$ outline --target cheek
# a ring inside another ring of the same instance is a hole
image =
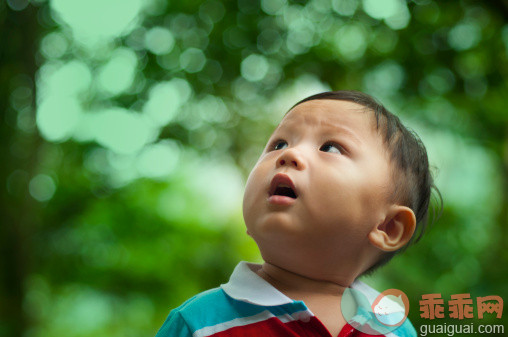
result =
[[[320,223],[327,227],[332,227],[338,230],[358,230],[363,223],[369,223],[370,219],[369,209],[373,206],[372,192],[369,186],[365,184],[365,180],[358,177],[349,175],[341,177],[334,176],[333,179],[319,179],[319,184],[315,183],[315,189],[312,195],[311,206],[310,208],[311,216],[320,219]]]
[[[247,225],[248,225],[250,217],[251,211],[254,207],[253,206],[253,193],[255,192],[253,186],[256,186],[253,183],[252,173],[248,179],[245,188],[242,207],[244,219]]]
[[[246,183],[245,190],[243,198],[243,211],[244,219],[247,225],[248,225],[256,207],[256,203],[260,198],[260,196],[263,192],[264,185],[263,182],[263,168],[258,162],[251,172],[248,178]]]
[[[340,211],[347,205],[349,207],[357,202],[357,200],[361,180],[353,174],[338,174],[333,171],[328,174],[325,173],[317,175],[314,180],[313,194],[315,198],[319,200],[318,206],[326,209],[329,212]]]

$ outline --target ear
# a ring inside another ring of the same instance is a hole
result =
[[[384,251],[395,251],[401,248],[411,239],[416,227],[416,218],[413,211],[406,206],[392,205],[384,221],[372,229],[368,236],[370,243],[374,246]]]

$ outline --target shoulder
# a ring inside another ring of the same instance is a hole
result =
[[[211,310],[214,310],[217,304],[224,302],[225,298],[223,292],[219,287],[214,289],[211,289],[196,295],[186,301],[178,307],[172,310],[155,337],[177,336],[180,337],[191,336],[196,329],[195,326],[198,321],[204,317],[206,317],[206,313]]]
[[[192,336],[197,331],[209,327],[218,325],[246,315],[256,315],[261,308],[244,302],[235,300],[231,298],[220,288],[214,288],[196,295],[171,311],[168,317],[159,331],[156,337],[176,336],[180,337],[187,336]]]
[[[172,311],[177,311],[186,314],[194,314],[208,309],[205,308],[214,306],[218,304],[226,304],[223,302],[227,299],[221,288],[213,288],[198,294],[192,297],[176,308]]]

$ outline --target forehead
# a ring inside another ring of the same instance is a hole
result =
[[[287,113],[277,128],[294,127],[299,126],[320,127],[330,129],[337,129],[346,128],[354,132],[358,133],[358,136],[372,135],[377,134],[375,124],[374,113],[367,108],[359,104],[347,101],[322,99],[324,100],[313,100],[302,103],[296,106]]]

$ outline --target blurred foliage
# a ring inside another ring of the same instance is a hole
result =
[[[508,223],[508,116],[506,112],[508,33],[506,1],[356,0],[319,0],[305,1],[269,0],[206,1],[124,0],[8,0],[0,3],[1,46],[0,51],[1,159],[2,197],[0,336],[127,336],[154,335],[170,309],[196,293],[224,283],[238,260],[260,261],[255,245],[245,234],[241,212],[242,185],[271,131],[290,106],[310,94],[329,89],[355,89],[371,93],[395,112],[422,137],[437,172],[437,183],[444,196],[444,214],[419,244],[364,281],[381,289],[398,287],[407,293],[412,307],[409,315],[416,327],[427,322],[419,318],[418,299],[424,293],[442,293],[445,300],[452,294],[469,293],[473,296],[501,295],[507,301]],[[480,323],[497,322],[489,316]]]

